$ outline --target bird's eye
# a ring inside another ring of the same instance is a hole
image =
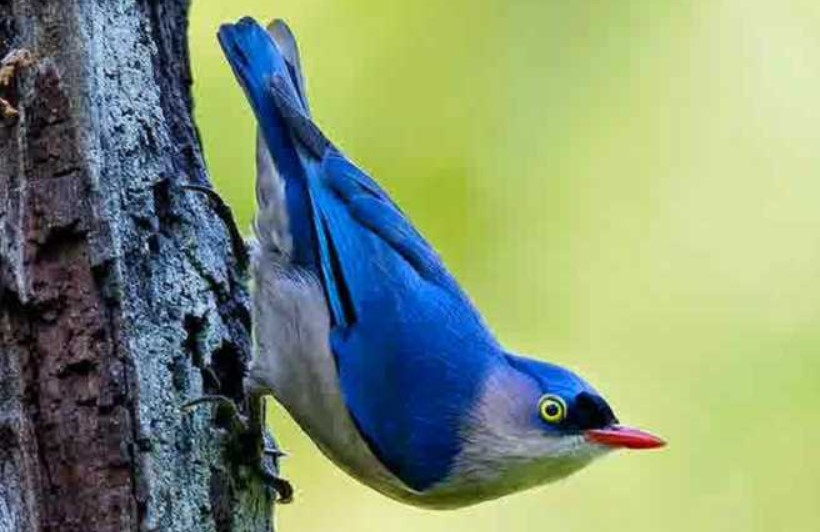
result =
[[[563,399],[558,396],[549,394],[543,396],[539,402],[539,409],[542,419],[547,422],[553,424],[557,424],[564,420],[567,414],[567,409],[566,404]]]

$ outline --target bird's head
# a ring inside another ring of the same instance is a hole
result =
[[[547,437],[559,438],[564,437],[582,438],[587,444],[602,447],[604,451],[622,448],[631,449],[649,449],[664,446],[664,441],[649,433],[621,425],[606,400],[588,383],[572,371],[556,365],[519,357],[509,356],[508,359],[514,368],[534,381],[538,395],[537,407],[532,414],[532,422],[539,426]]]
[[[509,355],[506,364],[501,364],[490,372],[481,395],[473,409],[463,434],[464,444],[455,469],[458,482],[470,484],[474,490],[481,490],[481,499],[488,499],[562,478],[580,469],[597,457],[616,449],[648,449],[664,446],[663,440],[647,432],[621,425],[606,400],[585,381],[573,372],[562,367],[526,358]]]

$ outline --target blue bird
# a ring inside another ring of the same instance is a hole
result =
[[[325,454],[356,479],[396,500],[431,508],[453,508],[478,503],[565,477],[613,448],[658,448],[664,441],[648,433],[619,425],[608,403],[589,384],[568,369],[512,354],[501,346],[436,253],[384,190],[325,137],[311,117],[294,36],[282,21],[274,21],[266,30],[249,17],[221,27],[218,38],[232,69],[244,89],[258,121],[255,235],[258,241],[253,256],[253,318],[256,355],[246,381],[246,388],[273,394]]]

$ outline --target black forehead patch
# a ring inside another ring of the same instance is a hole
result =
[[[617,419],[608,404],[599,396],[586,392],[581,392],[576,396],[572,405],[569,409],[567,424],[574,428],[582,430],[605,427],[610,425],[617,424]]]

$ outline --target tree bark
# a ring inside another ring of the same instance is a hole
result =
[[[243,402],[242,378],[250,355],[250,316],[245,280],[244,251],[230,217],[219,217],[212,197],[182,188],[184,184],[208,185],[193,120],[187,45],[187,0],[0,0],[0,112],[0,495],[0,531],[269,530],[272,497],[251,465],[237,460],[232,434],[213,420],[208,406],[183,413],[180,405],[205,393],[221,394]]]

